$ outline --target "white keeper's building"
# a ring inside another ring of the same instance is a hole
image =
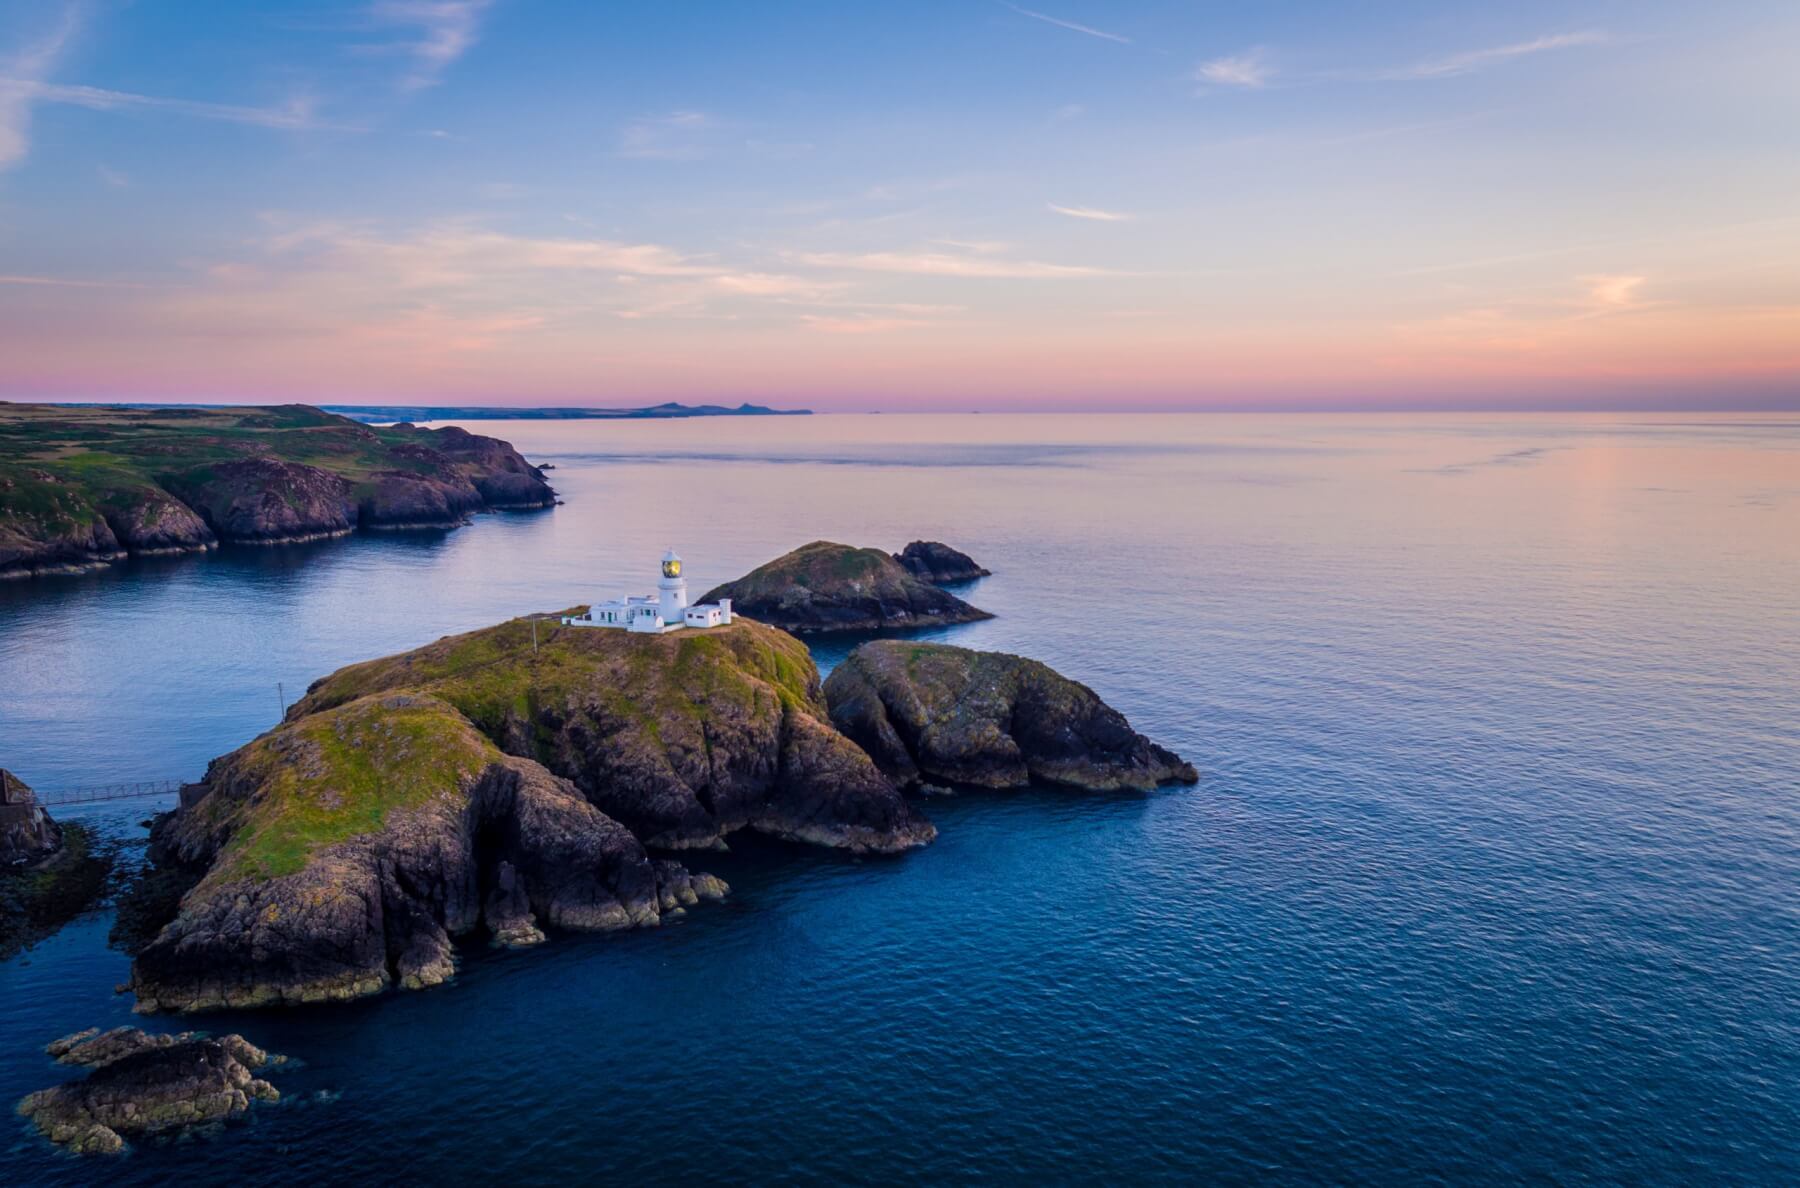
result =
[[[619,629],[643,633],[661,633],[688,628],[702,629],[729,625],[732,621],[731,599],[721,599],[717,603],[689,604],[681,558],[671,550],[664,555],[661,564],[661,577],[656,595],[639,595],[593,604],[586,616],[564,616],[561,623],[569,626]]]

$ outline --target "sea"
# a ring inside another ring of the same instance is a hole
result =
[[[882,415],[471,424],[546,464],[563,503],[549,512],[483,515],[468,527],[136,562],[92,575],[0,584],[0,763],[43,790],[200,776],[208,761],[268,729],[311,681],[343,665],[512,617],[650,589],[666,547],[684,556],[695,594],[815,538],[890,549],[931,538],[968,550],[994,574],[957,592],[997,617],[922,636],[1034,657],[1083,682],[1202,771],[1199,785],[1126,795],[960,792],[923,803],[942,834],[928,849],[870,860],[750,839],[694,862],[731,883],[731,899],[662,928],[497,953],[471,942],[451,985],[338,1006],[143,1021],[150,1029],[235,1031],[294,1060],[272,1076],[284,1099],[221,1131],[95,1163],[58,1152],[7,1111],[0,1125],[0,1184],[668,1183],[1781,1184],[1800,1182],[1800,415]],[[63,1033],[135,1022],[104,908],[0,966],[0,1103],[74,1075],[41,1052]],[[166,796],[62,810],[134,848]],[[826,671],[857,641],[808,640]]]

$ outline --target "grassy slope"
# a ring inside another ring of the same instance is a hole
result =
[[[253,742],[232,757],[233,777],[256,783],[258,792],[248,803],[215,796],[204,802],[216,812],[234,812],[242,818],[208,879],[273,878],[299,871],[311,855],[330,845],[381,830],[389,812],[422,805],[439,796],[457,795],[500,754],[454,708],[429,697],[383,697],[363,699],[290,723]]]
[[[363,485],[375,471],[405,469],[431,473],[431,463],[390,454],[389,447],[409,439],[395,431],[376,429],[302,405],[254,408],[139,410],[100,406],[51,406],[0,402],[0,520],[31,520],[57,533],[92,522],[97,512],[116,505],[133,503],[177,476],[203,477],[206,466],[258,454],[316,466]],[[46,481],[33,472],[44,472],[61,481]]]
[[[538,649],[533,653],[531,621],[517,619],[497,626],[446,638],[411,652],[346,667],[315,685],[292,712],[304,715],[379,691],[405,689],[441,697],[485,730],[496,731],[508,714],[530,721],[540,705],[565,705],[581,697],[596,697],[625,718],[640,720],[651,732],[666,715],[696,716],[699,703],[716,694],[750,703],[760,688],[771,689],[783,705],[825,717],[816,671],[805,645],[784,633],[742,619],[725,628],[642,636],[619,630],[561,627],[545,620],[537,623]]]

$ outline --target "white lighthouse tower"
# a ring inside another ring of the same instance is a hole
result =
[[[586,614],[562,616],[561,622],[566,626],[621,629],[640,634],[658,634],[686,629],[707,629],[728,626],[733,622],[731,599],[721,599],[713,603],[690,604],[681,558],[671,550],[661,560],[661,576],[656,594],[635,595],[593,603]]]
[[[661,563],[661,576],[658,585],[660,615],[666,624],[683,624],[684,614],[689,604],[686,581],[682,574],[682,559],[671,549],[664,554]]]

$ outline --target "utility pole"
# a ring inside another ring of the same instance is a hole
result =
[[[285,719],[285,712],[286,708],[284,687],[283,683],[278,681],[278,701],[280,708],[280,714],[278,721]]]
[[[534,655],[538,650],[538,644],[537,619],[534,618],[531,620],[532,626],[533,649]]]

